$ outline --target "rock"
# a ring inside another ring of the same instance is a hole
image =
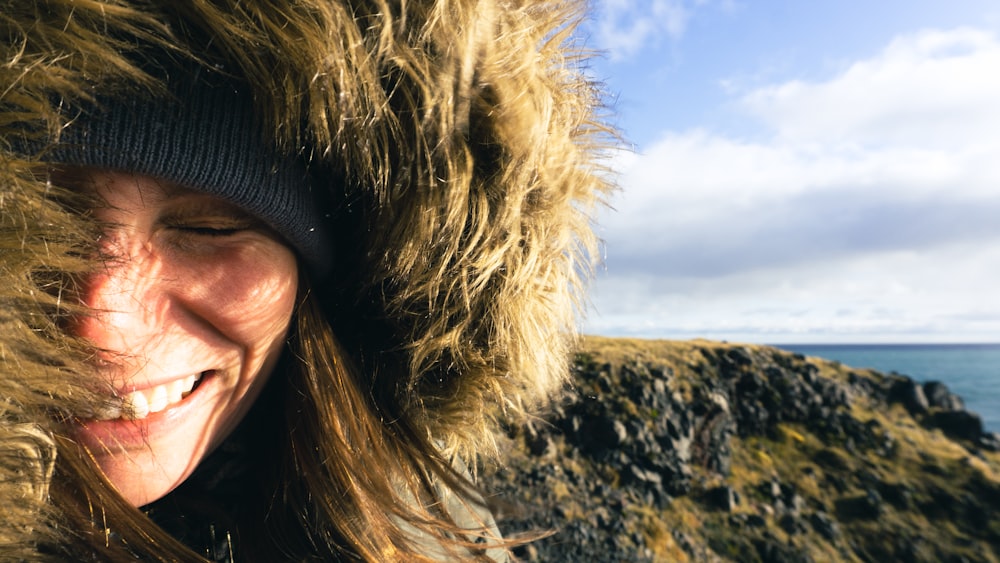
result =
[[[898,510],[908,510],[912,508],[913,504],[913,488],[903,483],[893,484],[895,483],[879,483],[878,489],[883,499],[891,504]]]
[[[883,501],[881,495],[873,489],[868,489],[864,495],[862,505],[868,516],[876,518],[882,515],[883,509]]]
[[[958,411],[944,411],[933,413],[929,418],[928,423],[933,427],[941,429],[948,436],[957,439],[978,442],[983,435],[983,426],[981,418],[977,414],[964,410]]]
[[[767,563],[811,563],[813,559],[806,554],[801,552],[793,546],[784,544],[773,537],[766,537],[756,542],[756,546],[760,560]]]
[[[797,493],[793,493],[786,501],[787,505],[786,507],[789,513],[797,517],[801,514],[806,504],[805,499]]]
[[[551,442],[551,437],[547,434],[536,431],[533,427],[529,427],[525,437],[526,442],[529,452],[534,456],[539,457],[543,456],[552,451]]]
[[[839,519],[848,521],[860,519],[867,520],[874,520],[880,517],[883,511],[883,502],[881,497],[876,491],[869,489],[862,495],[836,500],[837,514]]]
[[[731,463],[731,457],[730,438],[736,433],[735,422],[729,411],[728,401],[718,393],[710,393],[707,398],[701,400],[701,413],[696,418],[691,447],[692,462],[701,467],[725,476],[729,474]]]
[[[728,512],[732,512],[739,503],[739,496],[733,488],[729,486],[721,486],[709,490],[706,494],[706,500],[711,507]]]
[[[850,458],[837,449],[831,448],[823,448],[814,455],[814,460],[822,466],[839,471],[844,471],[852,468],[852,462]]]
[[[586,421],[581,432],[587,446],[594,452],[600,452],[617,448],[624,444],[628,438],[628,432],[623,422],[617,419],[599,418],[588,423]]]
[[[848,384],[858,396],[870,397],[879,402],[900,402],[890,397],[893,388],[892,384],[885,386],[877,382],[870,377],[867,377],[855,371],[851,371],[848,375]]]
[[[893,385],[890,394],[891,402],[900,402],[911,414],[922,414],[928,411],[930,404],[926,396],[923,386],[908,377],[903,376]]]
[[[947,389],[934,384],[917,384],[907,377],[859,371],[758,346],[731,346],[705,343],[629,343],[608,355],[578,353],[567,400],[534,428],[511,426],[502,469],[480,478],[505,537],[553,529],[555,534],[514,550],[526,561],[714,561],[805,562],[813,560],[930,561],[992,560],[1000,538],[1000,481],[983,467],[1000,467],[1000,435],[984,432],[977,416],[962,409]],[[925,445],[957,438],[969,453],[964,464]],[[889,408],[890,398],[916,415]],[[929,434],[932,428],[941,428],[946,436]]]
[[[691,553],[697,550],[692,539],[689,535],[679,531],[672,532],[672,536],[677,545],[682,548],[686,552]]]
[[[658,488],[662,485],[662,479],[661,475],[655,472],[646,470],[636,465],[629,465],[625,476],[631,482],[654,486]]]
[[[964,410],[964,404],[961,398],[951,392],[945,384],[937,381],[927,381],[923,386],[924,393],[930,406],[951,411],[959,411]]]
[[[731,514],[728,520],[728,523],[731,528],[741,529],[745,527],[749,515],[745,514]]]
[[[821,406],[831,409],[847,406],[850,402],[851,393],[847,386],[831,380],[815,377],[811,384],[813,388],[819,396]]]
[[[993,432],[983,433],[978,442],[978,446],[983,449],[992,452],[1000,452],[1000,434]]]
[[[810,515],[809,520],[816,532],[827,540],[832,542],[836,541],[840,538],[841,534],[839,526],[836,521],[831,518],[827,513],[819,511]]]
[[[805,534],[808,530],[804,522],[798,516],[791,513],[787,513],[779,519],[779,525],[784,531],[790,535]]]
[[[735,347],[727,350],[723,355],[724,362],[734,366],[743,367],[751,365],[753,361],[751,354],[746,348],[740,347]]]
[[[652,385],[653,389],[653,393],[658,399],[658,401],[667,397],[668,393],[668,389],[665,380],[661,378],[653,379]]]
[[[761,491],[765,496],[767,498],[773,502],[781,499],[783,495],[782,486],[780,482],[776,480],[772,480],[763,483],[761,486]]]

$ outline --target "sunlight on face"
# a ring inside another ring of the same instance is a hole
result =
[[[79,439],[91,449],[109,479],[133,505],[140,506],[159,499],[185,480],[199,464],[236,426],[255,401],[280,356],[294,307],[298,280],[295,254],[258,220],[221,199],[187,190],[153,178],[109,171],[89,171],[87,180],[108,205],[95,210],[95,216],[108,225],[101,242],[103,266],[86,284],[85,301],[96,313],[76,324],[76,332],[102,350],[98,363],[115,396],[98,408],[94,418],[80,423]]]

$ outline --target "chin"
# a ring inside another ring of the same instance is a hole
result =
[[[238,393],[229,388],[222,377],[209,377],[180,403],[140,419],[119,418],[111,420],[95,420],[81,421],[77,437],[93,454],[100,468],[124,498],[134,506],[142,506],[160,499],[182,483],[192,474],[199,464],[236,426],[246,413],[256,393]]]
[[[144,506],[162,498],[182,483],[195,469],[189,463],[177,458],[165,460],[152,451],[128,453],[104,453],[95,457],[101,469],[126,501],[137,507]]]

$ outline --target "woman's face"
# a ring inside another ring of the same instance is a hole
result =
[[[100,242],[102,265],[85,285],[85,301],[96,313],[76,324],[76,332],[100,348],[99,369],[117,398],[99,407],[93,419],[81,421],[79,438],[92,450],[107,477],[133,505],[140,506],[159,499],[186,479],[206,455],[234,429],[254,402],[279,358],[296,301],[297,265],[293,252],[257,219],[220,199],[194,192],[148,177],[108,171],[87,172],[89,183],[106,203],[94,211],[97,218],[108,225]]]

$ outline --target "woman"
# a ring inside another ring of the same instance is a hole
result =
[[[0,456],[0,555],[26,560],[504,560],[512,540],[501,538],[468,469],[497,455],[492,439],[500,419],[514,421],[538,407],[562,381],[573,333],[575,296],[593,243],[588,212],[608,186],[596,162],[607,140],[593,113],[598,94],[582,75],[565,44],[574,7],[563,2],[422,1],[399,3],[336,1],[60,1],[3,3],[0,13],[6,43],[0,73],[0,248],[3,255],[0,318]]]

